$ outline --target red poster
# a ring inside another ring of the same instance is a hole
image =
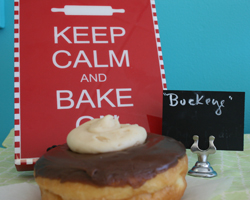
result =
[[[45,0],[41,1],[15,0],[15,107],[15,163],[18,170],[32,169],[35,162],[50,146],[65,143],[66,137],[70,130],[92,118],[97,118],[109,114],[118,116],[121,123],[139,124],[144,127],[150,132],[161,134],[162,108],[162,91],[166,86],[162,56],[157,19],[154,1],[146,0],[126,0],[121,1],[113,0]]]

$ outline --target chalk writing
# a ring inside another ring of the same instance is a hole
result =
[[[182,106],[188,105],[192,106],[207,105],[207,106],[210,105],[216,106],[218,108],[215,110],[215,114],[219,116],[222,115],[222,108],[225,107],[225,100],[218,100],[214,98],[205,98],[205,96],[203,95],[195,94],[195,96],[194,98],[184,99],[179,99],[178,95],[174,93],[163,93],[164,95],[169,97],[169,106],[174,107],[178,105],[179,104]],[[229,99],[232,100],[232,98],[233,97],[229,96]]]

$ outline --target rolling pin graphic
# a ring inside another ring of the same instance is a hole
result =
[[[114,9],[110,6],[88,6],[70,5],[65,5],[64,8],[52,8],[51,11],[54,12],[64,12],[65,15],[73,15],[90,16],[112,16],[114,12],[115,13],[123,13],[126,11],[123,9]]]

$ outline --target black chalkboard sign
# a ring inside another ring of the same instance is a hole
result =
[[[163,92],[163,117],[162,134],[176,139],[184,144],[186,148],[190,148],[193,143],[193,135],[199,135],[199,145],[200,149],[205,150],[208,148],[209,142],[209,136],[211,135],[215,136],[214,144],[218,150],[228,150],[243,151],[244,125],[244,114],[245,92],[229,92],[195,91],[178,91],[168,90]]]

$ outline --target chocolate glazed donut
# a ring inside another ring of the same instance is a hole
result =
[[[35,166],[35,177],[41,177],[60,180],[61,183],[68,182],[77,182],[84,183],[101,187],[106,186],[121,187],[119,186],[129,185],[136,189],[141,186],[148,180],[176,165],[177,165],[179,159],[186,155],[186,150],[183,144],[171,138],[159,135],[147,133],[149,134],[145,143],[137,146],[131,147],[125,150],[108,153],[90,154],[81,154],[72,152],[66,144],[60,145],[52,149],[43,155],[37,162]]]

